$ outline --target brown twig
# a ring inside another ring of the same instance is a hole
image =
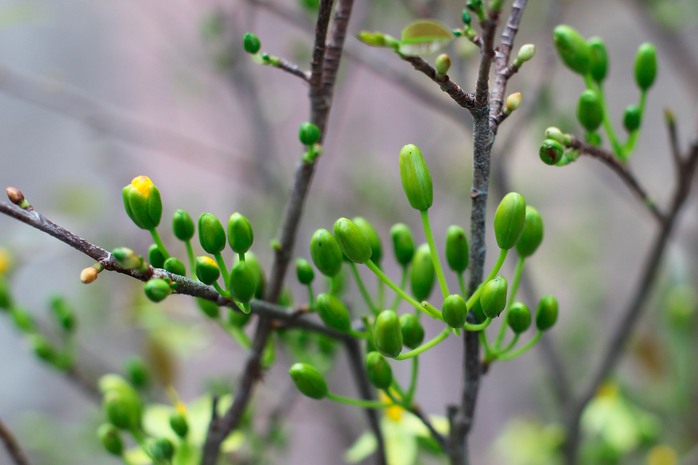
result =
[[[425,75],[434,82],[438,84],[442,91],[446,93],[460,106],[469,110],[476,110],[481,106],[477,102],[474,94],[466,92],[459,86],[450,79],[448,75],[441,77],[437,77],[435,68],[428,63],[421,57],[398,54],[399,57],[412,65],[414,69]]]
[[[308,84],[310,80],[311,73],[307,71],[302,69],[296,64],[279,57],[277,57],[277,61],[273,66],[287,73],[299,78]]]
[[[11,432],[4,424],[0,418],[0,438],[4,444],[7,451],[10,457],[16,465],[30,465],[30,464],[20,445]]]

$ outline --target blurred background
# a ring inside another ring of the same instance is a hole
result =
[[[39,212],[106,250],[125,245],[144,255],[152,239],[124,214],[120,191],[136,175],[148,175],[160,189],[165,210],[161,235],[173,250],[179,245],[166,227],[173,210],[183,208],[195,218],[207,210],[224,219],[237,210],[248,216],[255,228],[255,252],[266,269],[272,264],[269,242],[275,238],[302,148],[297,139],[297,126],[310,117],[306,86],[298,78],[254,63],[241,47],[241,35],[251,30],[261,38],[262,50],[308,67],[316,2],[309,0],[164,1],[0,0],[0,185],[19,187]],[[525,267],[535,294],[527,297],[532,307],[541,295],[552,293],[560,300],[561,318],[548,339],[564,363],[573,387],[583,387],[637,282],[649,246],[658,229],[652,217],[614,174],[595,160],[584,158],[562,169],[543,165],[536,154],[547,125],[582,135],[573,115],[583,82],[556,62],[550,33],[556,24],[570,24],[586,37],[598,35],[606,40],[611,65],[605,89],[612,118],[619,134],[624,107],[638,100],[632,69],[636,48],[648,40],[657,46],[660,68],[630,167],[660,206],[669,205],[674,177],[663,109],[674,111],[683,148],[696,133],[698,87],[698,0],[571,1],[528,2],[516,44],[535,43],[538,55],[510,80],[507,93],[521,91],[524,103],[501,127],[493,152],[492,212],[507,187],[520,193],[543,214],[546,241]],[[435,205],[431,215],[438,242],[452,223],[469,229],[471,172],[471,118],[426,78],[386,50],[366,47],[353,37],[359,30],[379,30],[395,36],[415,17],[437,18],[450,27],[459,27],[462,3],[440,0],[371,0],[356,2],[322,156],[299,233],[296,255],[309,258],[308,243],[314,229],[331,226],[338,216],[363,216],[373,223],[389,250],[389,226],[404,221],[423,241],[418,215],[410,209],[400,186],[397,159],[401,146],[412,142],[422,149],[435,182]],[[152,400],[168,404],[162,385],[171,382],[185,404],[237,381],[246,352],[206,318],[188,297],[176,296],[155,307],[144,298],[141,283],[106,272],[91,286],[80,284],[79,272],[93,262],[56,240],[7,217],[0,217],[0,246],[11,250],[14,264],[9,278],[15,300],[51,332],[48,302],[55,295],[65,296],[79,316],[77,344],[80,367],[92,381],[105,372],[121,372],[128,357],[140,355],[155,373]],[[619,410],[611,426],[588,430],[588,457],[606,457],[589,463],[644,463],[660,443],[674,451],[686,463],[698,463],[697,379],[692,357],[696,355],[695,287],[698,261],[698,201],[688,201],[665,258],[660,279],[614,379],[601,411]],[[65,377],[37,361],[5,313],[0,319],[0,417],[17,435],[34,465],[113,464],[94,437],[103,415],[100,406]],[[474,464],[556,464],[560,414],[546,361],[537,348],[513,362],[496,363],[483,379],[471,445]],[[367,428],[362,411],[325,401],[319,404],[296,395],[286,371],[294,358],[279,345],[277,361],[258,388],[252,412],[259,419],[247,427],[250,436],[269,428],[268,413],[282,412],[281,434],[261,456],[253,456],[242,445],[237,463],[336,464]],[[461,343],[452,338],[423,357],[417,400],[429,415],[445,415],[445,405],[459,399]],[[476,49],[461,38],[448,47],[454,64],[450,76],[466,90],[473,90],[478,60]],[[329,374],[333,391],[357,395],[341,349]],[[296,305],[306,302],[304,290],[289,278]],[[384,267],[396,279],[400,271],[387,250]],[[399,376],[408,376],[408,367],[398,366]],[[647,423],[635,436],[626,432]],[[10,463],[3,449],[0,464]],[[350,300],[360,303],[351,287]]]

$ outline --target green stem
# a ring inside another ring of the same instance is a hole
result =
[[[515,269],[509,296],[501,321],[502,322],[496,339],[494,345],[495,349],[499,349],[501,346],[504,339],[507,326],[507,318],[512,304],[515,300],[523,270],[525,259],[523,256],[519,256]]]
[[[355,399],[346,397],[331,393],[327,393],[327,398],[334,401],[346,404],[364,408],[386,408],[396,405],[393,403],[388,403],[380,401],[359,399]]]
[[[155,243],[158,247],[166,260],[166,259],[170,258],[170,255],[167,249],[161,239],[159,234],[155,228],[149,230],[153,239]]]
[[[409,358],[415,357],[419,355],[429,349],[437,345],[448,337],[451,333],[451,327],[446,327],[442,332],[432,339],[424,344],[412,350],[395,357],[396,360],[405,360]]]
[[[628,139],[623,147],[622,152],[622,160],[627,161],[635,147],[639,136],[639,128],[630,133]],[[646,104],[646,97],[647,93],[646,90],[641,90],[639,106],[641,118],[643,116]]]
[[[513,359],[521,355],[527,351],[535,345],[542,336],[542,332],[538,331],[533,338],[524,345],[513,351],[505,353],[500,355],[496,355],[496,359],[504,361]]]
[[[485,329],[491,324],[492,320],[488,316],[482,323],[478,324],[465,323],[463,327],[465,330],[470,331],[481,331]]]
[[[427,310],[415,299],[407,294],[404,290],[399,287],[389,278],[370,260],[364,264],[372,271],[387,285],[392,289],[403,299],[409,303],[414,307],[419,310],[428,314],[433,317],[428,310]]]
[[[464,273],[458,273],[457,275],[459,287],[462,296],[464,296],[468,295],[466,291],[467,291],[464,279]]]
[[[312,283],[309,283],[307,286],[309,303],[308,304],[309,310],[312,311],[315,304],[315,298],[314,293],[312,287]]]
[[[485,284],[493,279],[497,275],[506,259],[509,250],[500,249],[500,253],[496,262],[488,277],[484,280],[467,301],[466,304],[469,311],[471,310],[475,302],[479,297],[482,290]]]
[[[224,281],[225,287],[229,291],[229,282],[230,276],[228,271],[227,266],[220,252],[214,254],[214,257],[219,268]]]
[[[399,383],[395,377],[394,376],[389,390],[385,390],[386,395],[392,399],[393,399],[393,395],[390,392],[390,390],[393,390],[398,393],[401,399],[404,399],[406,396],[406,394],[399,384]],[[395,402],[398,403],[400,402]]]
[[[363,332],[351,329],[347,333],[357,339],[368,339],[369,336],[367,332]]]
[[[602,86],[596,84],[589,72],[584,77],[585,83],[588,89],[593,90],[597,92],[602,106],[603,116],[603,127],[609,139],[613,151],[619,158],[623,159],[623,149],[616,135],[611,122]]]
[[[479,331],[479,337],[481,345],[484,347],[485,351],[485,359],[488,360],[492,360],[494,359],[494,355],[495,353],[491,347],[488,342],[487,335],[485,331],[481,331],[480,333]]]
[[[412,402],[416,390],[418,373],[419,371],[419,357],[413,357],[412,362],[410,378],[410,383],[408,391],[405,397],[403,398],[405,406],[409,409],[412,404]]]
[[[189,262],[190,269],[190,273],[193,278],[196,279],[195,268],[195,257],[192,245],[190,240],[186,240],[185,243],[187,253]]]
[[[365,302],[373,313],[377,315],[378,311],[376,307],[375,307],[369,294],[358,271],[357,265],[353,262],[350,262],[350,267],[358,287],[363,298]]]
[[[232,299],[232,295],[227,291],[221,288],[217,281],[212,284],[212,285],[217,292],[221,295],[229,299]]]
[[[406,285],[408,276],[408,270],[407,266],[402,266],[402,274],[400,284],[400,289],[404,289]],[[392,303],[389,308],[393,310],[397,310],[397,308],[401,300],[401,296],[396,293],[395,297]],[[382,279],[380,282],[383,283]]]
[[[511,351],[518,341],[520,334],[515,334],[513,339],[509,342],[506,347],[500,350],[495,351],[496,356],[497,355],[502,355],[507,352]]]
[[[444,299],[450,295],[447,282],[442,268],[437,248],[434,239],[428,214],[428,210],[421,210],[420,213],[425,236],[430,249],[432,259],[436,274],[441,290]]]
[[[385,283],[379,279],[377,279],[378,304],[378,309],[382,309],[384,305],[385,295]]]
[[[240,262],[244,262],[245,260],[245,253],[239,253],[238,256],[238,258]]]

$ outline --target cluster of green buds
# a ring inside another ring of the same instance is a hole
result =
[[[656,48],[647,42],[639,46],[635,59],[634,72],[635,83],[639,90],[639,102],[626,107],[623,118],[623,126],[628,134],[626,142],[621,142],[613,129],[606,106],[603,85],[608,73],[609,61],[604,41],[598,37],[593,37],[586,40],[572,26],[560,25],[553,31],[553,40],[559,56],[563,62],[569,69],[583,78],[586,88],[580,96],[577,106],[577,118],[585,132],[585,138],[588,143],[598,147],[602,144],[601,129],[606,133],[613,152],[620,161],[626,162],[635,148],[646,104],[646,97],[657,76],[657,67]],[[560,141],[546,135],[546,139],[541,148],[541,157],[546,164],[564,165],[577,158],[575,153],[565,157],[555,155],[561,151],[564,153],[566,146]],[[561,147],[551,141],[557,142]]]
[[[469,293],[463,277],[469,268],[469,242],[463,227],[452,225],[446,230],[444,251],[448,268],[458,279],[458,292],[451,292],[443,269],[429,219],[429,211],[434,202],[433,181],[424,156],[418,147],[410,144],[403,147],[398,156],[402,186],[409,205],[420,213],[426,242],[416,247],[413,233],[406,224],[397,223],[390,230],[394,258],[403,271],[399,283],[388,277],[382,269],[383,248],[377,230],[363,217],[338,219],[331,230],[322,228],[315,231],[310,242],[310,256],[318,272],[332,280],[348,267],[355,280],[367,311],[360,314],[360,306],[352,305],[353,315],[342,296],[329,290],[314,297],[311,285],[314,275],[310,263],[304,259],[297,261],[297,279],[309,289],[309,310],[317,312],[322,322],[330,329],[366,341],[366,369],[368,378],[375,387],[384,391],[390,400],[374,406],[398,405],[407,408],[411,405],[416,376],[413,371],[410,388],[402,389],[392,375],[390,360],[414,360],[413,370],[417,370],[417,357],[454,334],[464,331],[481,332],[486,361],[507,360],[520,356],[538,342],[542,333],[552,327],[557,317],[557,302],[551,295],[541,299],[534,314],[525,303],[515,300],[525,260],[534,254],[543,241],[543,223],[540,213],[518,193],[509,193],[500,202],[494,216],[494,233],[500,253],[496,263],[484,282]],[[309,363],[297,363],[289,373],[300,392],[314,399],[328,398],[341,402],[366,406],[366,402],[336,395],[331,392],[322,372]],[[516,251],[518,258],[511,284],[499,273],[511,249]],[[425,342],[425,331],[421,321],[425,315],[444,324],[442,331]],[[359,264],[372,272],[376,279],[375,292],[370,292],[359,270]],[[501,322],[496,338],[490,344],[484,331],[496,320]],[[518,344],[519,339],[534,323],[536,331],[525,343]],[[437,283],[442,298],[431,297]],[[410,305],[411,311],[400,311],[402,301]],[[385,288],[394,291],[393,299],[386,299]]]

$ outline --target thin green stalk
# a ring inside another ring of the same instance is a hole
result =
[[[364,408],[386,408],[396,405],[393,403],[388,403],[379,401],[371,400],[355,399],[346,397],[331,393],[327,393],[327,398],[337,402]]]
[[[382,309],[384,305],[385,297],[385,283],[379,279],[377,279],[378,304],[378,309]]]
[[[525,259],[523,256],[519,256],[515,269],[508,300],[504,311],[502,315],[502,322],[496,339],[494,343],[495,349],[499,349],[503,342],[507,326],[507,319],[510,308],[513,302],[515,301],[523,270]]]
[[[161,238],[156,228],[154,228],[149,230],[154,241],[156,245],[157,245],[164,257],[166,259],[170,258],[170,255]]]
[[[442,332],[432,339],[424,344],[412,350],[399,355],[394,359],[399,360],[405,360],[409,358],[415,357],[437,345],[448,337],[451,333],[451,327],[446,327]]]
[[[413,357],[412,362],[410,378],[410,383],[408,391],[404,400],[405,405],[407,409],[412,405],[412,401],[416,390],[418,373],[419,371],[419,357]]]
[[[245,254],[243,253],[239,253],[238,256],[238,258],[240,262],[244,262],[245,260]]]
[[[408,270],[407,266],[402,266],[402,274],[400,284],[400,289],[404,289],[406,285],[408,276]],[[397,308],[401,300],[401,296],[396,293],[395,297],[392,303],[389,308],[393,310],[397,310]],[[383,283],[382,279],[380,282]]]
[[[496,355],[502,355],[510,351],[511,351],[518,341],[520,334],[515,334],[513,339],[507,345],[507,346],[502,349],[495,352]]]
[[[403,399],[407,396],[405,392],[401,387],[399,383],[395,377],[394,376],[391,384],[390,389],[385,391],[386,395],[392,399],[393,397],[391,393],[390,394],[390,390],[393,390],[398,393],[401,399]]]
[[[608,137],[614,153],[623,160],[623,148],[617,138],[610,119],[605,98],[603,91],[602,86],[596,84],[591,75],[588,72],[584,77],[585,83],[588,89],[593,90],[597,92],[602,106],[603,116],[603,127]]]
[[[232,299],[232,295],[227,291],[221,288],[217,281],[212,284],[212,285],[217,292],[221,295],[229,299]]]
[[[350,267],[360,292],[365,302],[374,314],[378,314],[378,309],[374,305],[372,301],[371,297],[367,290],[359,273],[356,265],[354,262],[350,262]]]
[[[490,360],[494,359],[494,355],[495,353],[491,347],[488,342],[487,335],[485,331],[481,331],[480,333],[479,331],[479,337],[481,345],[482,345],[485,350],[485,358],[486,360]]]
[[[190,240],[186,240],[185,243],[190,269],[190,273],[193,278],[196,279],[195,266],[195,257],[192,245]]]
[[[460,291],[462,296],[464,296],[468,295],[464,279],[464,273],[457,273],[458,282]]]
[[[225,287],[229,291],[229,284],[230,276],[228,271],[227,266],[220,252],[214,254],[214,257],[219,268],[224,281]]]
[[[358,331],[356,330],[350,329],[347,334],[349,334],[355,338],[360,339],[368,339],[369,336],[367,332]]]
[[[496,359],[504,361],[513,359],[521,355],[527,351],[535,345],[542,336],[542,332],[538,331],[533,338],[524,345],[513,351],[505,353],[501,355],[496,355]]]
[[[439,285],[444,299],[450,295],[447,282],[442,268],[437,248],[434,239],[428,214],[428,210],[421,210],[420,213],[425,236],[430,249],[431,255]]]
[[[384,282],[392,289],[403,299],[409,303],[414,307],[420,311],[424,312],[432,316],[417,300],[407,294],[404,290],[399,287],[389,278],[370,260],[364,264],[372,271]]]
[[[479,297],[482,289],[487,282],[491,281],[498,274],[506,259],[509,250],[500,249],[500,253],[496,262],[493,268],[487,278],[482,282],[471,296],[466,303],[468,310],[471,310],[475,302]]]
[[[308,304],[309,310],[313,311],[312,310],[314,306],[315,302],[315,298],[314,293],[312,287],[312,283],[309,283],[307,286],[309,303]]]
[[[478,324],[465,323],[463,327],[465,330],[470,331],[482,331],[488,327],[491,323],[492,321],[493,320],[488,317],[486,317],[486,318],[482,323]]]

